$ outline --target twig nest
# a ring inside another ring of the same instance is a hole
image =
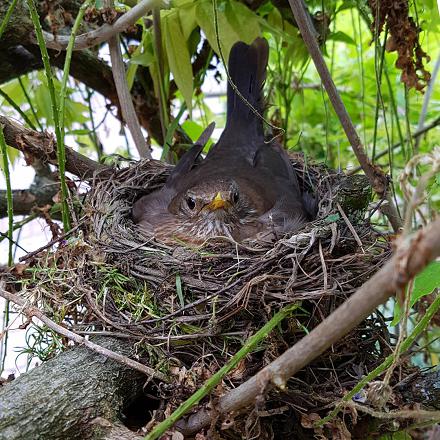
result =
[[[104,325],[118,330],[129,329],[131,334],[150,343],[155,343],[166,356],[171,354],[188,367],[208,352],[220,365],[241,346],[242,342],[283,306],[297,302],[302,302],[301,316],[290,322],[288,342],[280,335],[276,337],[281,345],[272,347],[271,358],[322,319],[371,275],[388,255],[388,247],[363,219],[371,194],[367,181],[363,176],[350,177],[334,173],[322,166],[305,165],[298,156],[293,164],[299,176],[303,189],[318,199],[318,214],[316,220],[294,235],[283,237],[274,243],[262,243],[250,240],[240,244],[224,241],[206,242],[203,246],[195,247],[181,243],[173,247],[156,241],[131,222],[131,207],[136,199],[163,184],[170,170],[169,166],[152,160],[134,163],[116,173],[113,178],[93,185],[89,201],[90,205],[91,228],[87,239],[93,249],[105,255],[106,263],[119,269],[120,287],[112,288],[110,282],[105,297],[95,288],[94,303],[106,317]],[[93,285],[101,276],[99,270],[93,274]]]
[[[321,166],[307,165],[297,156],[292,163],[298,174],[302,189],[318,199],[318,217],[296,234],[282,237],[275,243],[263,243],[251,240],[241,243],[211,241],[197,248],[183,243],[173,246],[158,242],[138,228],[131,219],[131,208],[138,197],[163,185],[170,170],[169,166],[152,160],[133,163],[115,173],[111,179],[93,181],[84,209],[86,219],[81,226],[81,233],[54,252],[43,255],[31,264],[41,269],[21,281],[24,290],[63,322],[70,322],[74,331],[109,331],[138,340],[139,352],[149,366],[175,376],[175,383],[160,387],[158,393],[167,403],[167,411],[174,409],[237,352],[250,335],[256,333],[283,305],[298,304],[296,312],[266,337],[264,344],[240,363],[213,394],[220,395],[241,383],[279,355],[320,322],[349,295],[378,269],[389,254],[389,244],[375,233],[364,217],[370,198],[370,187],[363,176],[350,177],[335,173]],[[389,353],[388,334],[381,315],[377,313],[288,383],[285,390],[269,397],[267,408],[287,404],[288,412],[297,407],[301,411],[315,408],[318,402],[330,402],[341,395],[340,383],[356,383],[347,364],[363,366],[367,371]],[[235,419],[236,430],[247,433],[244,419]]]

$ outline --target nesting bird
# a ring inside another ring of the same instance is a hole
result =
[[[228,68],[233,85],[228,84],[227,97],[227,118],[225,128],[219,140],[202,161],[197,161],[203,149],[203,142],[197,143],[185,153],[170,175],[164,187],[139,199],[133,206],[133,220],[141,227],[159,240],[167,242],[178,240],[199,244],[212,237],[225,236],[237,241],[253,237],[276,237],[298,230],[307,220],[307,214],[296,175],[282,146],[275,141],[265,142],[262,117],[264,104],[262,94],[268,59],[268,42],[264,39],[258,38],[250,45],[238,41],[231,49]]]

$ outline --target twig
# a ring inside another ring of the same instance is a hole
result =
[[[317,425],[321,426],[328,422],[337,415],[344,405],[344,403],[349,401],[369,383],[381,374],[392,364],[395,357],[395,353],[392,353],[377,367],[367,375],[351,390],[345,395],[335,408],[324,418],[317,423]],[[421,333],[425,330],[432,318],[439,309],[440,307],[440,297],[439,295],[429,307],[423,317],[415,327],[411,333],[402,343],[400,347],[399,354],[408,350]]]
[[[412,137],[417,140],[419,138],[424,134],[434,128],[440,125],[440,117],[434,120],[434,121],[413,133]],[[374,161],[376,161],[389,153],[388,149],[379,153],[374,156]],[[357,173],[363,169],[359,166],[346,172],[347,175],[352,175]],[[392,151],[398,148],[402,145],[400,141],[390,147]]]
[[[81,50],[92,47],[106,41],[125,30],[132,25],[149,11],[155,7],[160,7],[165,3],[164,0],[143,0],[124,14],[112,24],[106,23],[97,29],[80,35],[75,38],[74,50]],[[57,35],[56,36],[48,32],[43,32],[45,41],[48,48],[60,51],[64,50],[68,47],[69,36]],[[33,34],[29,37],[33,43],[37,43]]]
[[[167,376],[155,370],[129,358],[114,352],[106,348],[94,343],[56,323],[43,314],[43,312],[36,307],[31,305],[27,305],[25,300],[19,296],[6,291],[3,286],[0,286],[0,296],[13,303],[21,307],[24,314],[31,319],[35,317],[57,333],[79,344],[81,344],[94,351],[127,366],[143,373],[151,377],[159,379],[165,382],[168,382]]]
[[[112,66],[112,71],[123,119],[126,123],[129,129],[140,157],[151,159],[151,152],[148,147],[144,136],[142,133],[138,118],[133,104],[132,97],[129,90],[126,78],[125,65],[123,61],[118,35],[113,35],[108,41]],[[113,6],[113,0],[106,0],[105,4],[108,8]]]
[[[312,26],[310,19],[306,13],[300,0],[289,0],[292,11],[299,28],[304,41],[313,60],[336,113],[338,116],[354,152],[372,187],[380,198],[386,198],[388,203],[382,206],[382,212],[386,215],[395,231],[400,229],[402,222],[388,190],[388,180],[386,176],[380,168],[374,166],[369,159],[348,113],[338,93],[320,50],[317,42],[313,35]]]
[[[221,398],[216,405],[216,414],[222,414],[237,410],[251,404],[260,395],[261,384],[266,384],[269,388],[274,386],[283,389],[288,379],[339,340],[371,313],[424,268],[427,264],[440,255],[440,217],[426,227],[417,231],[412,240],[405,241],[401,246],[406,246],[409,256],[405,271],[396,273],[396,267],[399,261],[395,255],[385,266],[361,287],[346,301],[329,316],[301,340],[254,376]],[[209,424],[213,416],[212,412],[202,409],[187,420],[177,424],[178,428],[186,435],[196,432]]]
[[[342,217],[346,224],[356,241],[363,253],[365,253],[362,242],[359,237],[359,236],[350,221],[339,203],[337,201],[337,207]]]
[[[254,350],[254,349],[273,329],[279,325],[281,321],[290,315],[299,305],[293,304],[282,309],[277,313],[259,330],[251,337],[247,341],[239,351],[216,373],[209,379],[189,398],[182,404],[168,417],[151,431],[145,438],[145,440],[154,440],[158,438],[178,420],[204,397],[210,393],[220,382],[226,375],[236,367],[241,360]]]
[[[79,224],[72,228],[64,234],[60,236],[55,239],[50,240],[47,244],[41,247],[36,250],[29,253],[19,258],[19,262],[25,261],[29,259],[50,247],[58,242],[62,241],[70,235],[75,231],[82,225],[80,224]]]
[[[56,147],[56,143],[51,134],[47,132],[41,133],[27,128],[9,118],[0,115],[0,123],[3,127],[6,144],[23,152],[28,157],[35,157],[41,159],[42,162],[57,165]],[[99,177],[106,178],[110,177],[114,171],[112,167],[96,162],[66,146],[66,170],[80,178],[92,178],[95,174],[99,174]]]
[[[440,420],[440,411],[419,410],[421,409],[413,410],[409,409],[405,410],[396,410],[385,412],[377,411],[363,405],[354,402],[350,404],[350,405],[360,412],[363,412],[375,418],[388,420],[403,419],[428,420],[432,421],[436,421]]]

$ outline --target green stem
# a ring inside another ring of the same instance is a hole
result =
[[[32,214],[20,221],[15,223],[13,226],[13,231],[20,229],[26,224],[38,217],[38,214]],[[0,243],[4,240],[8,238],[9,238],[7,234],[5,235],[1,234],[3,235],[0,235]]]
[[[216,387],[226,375],[236,367],[240,361],[253,351],[256,346],[284,319],[290,315],[299,305],[293,304],[282,309],[277,313],[259,330],[251,337],[246,342],[240,350],[216,373],[208,380],[189,398],[183,403],[166,419],[155,427],[143,440],[154,440],[158,438],[166,432],[170,428],[186,413],[194,406],[196,405]]]
[[[13,255],[12,251],[13,245],[13,199],[10,179],[9,164],[7,153],[7,147],[3,132],[3,128],[0,124],[0,148],[3,161],[3,169],[6,181],[7,199],[8,227],[8,266],[12,266],[13,262]],[[8,327],[9,319],[9,301],[6,301],[5,305],[2,329],[3,330]],[[3,354],[0,367],[0,374],[3,373],[7,350],[7,337],[5,337],[3,344]]]
[[[30,107],[30,109],[41,132],[45,130],[40,122],[35,110],[34,106],[27,91],[25,86],[24,85],[21,77],[17,77],[22,91]]]
[[[419,336],[426,328],[435,314],[440,308],[440,295],[438,295],[428,309],[423,317],[415,327],[411,333],[402,343],[398,353],[394,353],[390,355],[377,367],[364,378],[350,391],[345,395],[340,403],[324,418],[317,423],[317,426],[322,426],[327,423],[337,415],[344,405],[344,403],[349,401],[369,383],[391,366],[395,357],[408,350]]]
[[[373,137],[372,158],[373,163],[376,155],[377,135],[378,129],[378,125],[379,113],[381,105],[381,92],[382,74],[384,62],[385,50],[385,44],[388,32],[388,30],[386,27],[383,45],[380,45],[380,41],[377,36],[377,42],[375,46],[375,68],[377,89],[374,125]],[[380,61],[378,58],[378,50],[380,50]]]
[[[10,178],[9,163],[7,153],[7,147],[3,132],[3,128],[0,124],[0,147],[3,160],[3,169],[6,181],[7,199],[8,228],[8,237],[9,241],[8,252],[8,265],[11,266],[13,262],[12,251],[13,229],[13,199]]]
[[[64,232],[68,232],[70,228],[70,221],[68,213],[68,209],[67,200],[69,195],[65,177],[65,166],[66,160],[64,140],[65,132],[64,121],[65,123],[65,106],[67,90],[67,83],[69,76],[70,67],[75,40],[75,36],[79,28],[86,9],[90,6],[93,0],[86,0],[81,6],[78,12],[78,14],[73,25],[66,52],[60,95],[59,112],[60,138],[57,142],[57,147],[58,161],[60,176],[63,210],[62,215],[64,228]]]
[[[9,23],[10,18],[16,5],[18,0],[13,0],[9,6],[4,18],[1,24],[0,25],[0,40],[6,28]]]
[[[49,91],[51,101],[52,115],[54,122],[56,139],[57,141],[57,156],[59,167],[60,178],[62,198],[62,213],[63,225],[66,232],[70,229],[67,200],[66,201],[67,189],[65,177],[64,166],[65,164],[63,160],[64,154],[64,138],[59,118],[59,114],[58,105],[55,92],[54,80],[49,56],[43,35],[42,28],[39,20],[39,16],[33,0],[26,0],[30,11],[31,18],[33,23],[38,44],[40,49]]]
[[[186,109],[186,105],[187,104],[183,103],[178,114],[174,119],[168,126],[166,134],[163,148],[161,156],[161,160],[165,160],[169,159],[170,149],[175,132],[179,124],[179,122],[183,114]]]
[[[29,118],[21,109],[15,102],[7,93],[0,89],[0,96],[1,96],[7,101],[9,105],[14,108],[15,111],[17,111],[30,128],[36,131],[36,127],[33,123]]]
[[[400,124],[397,107],[391,83],[387,66],[386,61],[384,64],[384,71],[387,84],[389,90],[390,100],[392,110],[396,124],[400,143],[402,146],[403,154],[406,159],[406,153],[404,149],[404,139]],[[390,155],[390,166],[392,163],[392,158]],[[392,151],[391,145],[389,150]]]
[[[157,79],[159,91],[159,115],[161,124],[162,136],[165,139],[169,123],[167,108],[167,104],[164,81],[164,68],[163,55],[162,40],[161,23],[160,8],[153,8],[153,23],[154,43],[154,47],[157,63]]]

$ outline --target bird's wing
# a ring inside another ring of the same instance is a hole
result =
[[[181,158],[176,166],[175,166],[167,180],[165,186],[169,188],[174,188],[183,178],[183,177],[189,173],[196,163],[197,159],[200,155],[205,145],[209,140],[212,134],[215,127],[215,122],[211,122],[205,129],[200,136],[196,142]]]

